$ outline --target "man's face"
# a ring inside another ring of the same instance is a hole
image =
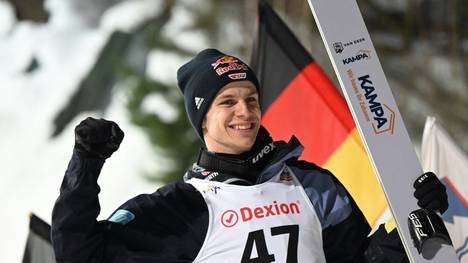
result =
[[[226,85],[218,92],[209,109],[202,124],[205,143],[208,150],[220,153],[239,154],[250,150],[254,143],[260,126],[260,119],[261,115],[258,94],[255,87],[251,81],[235,81]]]

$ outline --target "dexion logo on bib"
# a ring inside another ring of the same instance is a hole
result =
[[[235,225],[239,222],[247,222],[253,220],[259,220],[270,217],[286,215],[299,215],[301,212],[300,202],[298,200],[290,203],[278,203],[278,201],[273,201],[273,203],[265,205],[252,207],[243,207],[237,210],[230,209],[225,211],[221,214],[221,223],[226,227],[231,227]]]

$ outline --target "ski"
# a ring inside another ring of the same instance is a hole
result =
[[[390,207],[391,212],[396,222],[398,231],[409,259],[413,262],[442,262],[446,263],[459,262],[453,247],[437,239],[431,239],[430,246],[421,255],[411,239],[408,221],[411,212],[418,209],[417,202],[413,195],[414,190],[412,185],[415,179],[422,174],[422,169],[405,127],[368,32],[358,6],[355,0],[308,0],[310,7],[345,97],[368,154],[371,160]],[[416,218],[412,213],[411,218]]]

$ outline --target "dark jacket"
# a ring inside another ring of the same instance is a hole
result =
[[[150,194],[143,194],[131,199],[118,208],[108,220],[96,221],[100,208],[98,199],[99,187],[96,180],[105,161],[96,159],[85,159],[74,153],[67,169],[52,215],[52,239],[57,262],[192,262],[197,255],[204,241],[208,225],[208,211],[203,197],[192,185],[181,182],[169,184]],[[328,171],[308,162],[297,160],[303,148],[294,137],[289,143],[275,142],[275,149],[262,167],[254,183],[261,183],[270,179],[285,163],[290,167],[303,186],[321,222],[324,251],[328,262],[404,262],[406,257],[396,234],[387,235],[382,227],[372,238],[367,238],[370,228],[363,215],[341,183]],[[187,172],[185,179],[193,177],[203,178],[212,172],[218,172],[224,176],[230,176],[223,171],[207,171],[198,167]],[[391,258],[386,260],[386,251],[390,249]]]

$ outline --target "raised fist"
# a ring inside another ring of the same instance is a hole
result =
[[[75,127],[75,150],[81,157],[106,159],[110,157],[119,147],[124,137],[124,133],[115,122],[110,121],[103,119],[95,119],[91,117],[88,117]]]
[[[446,192],[446,188],[440,181],[434,173],[430,172],[426,172],[420,176],[415,180],[414,185],[415,190],[414,195],[418,201],[418,206],[429,210],[438,211],[443,214],[447,209],[448,207],[448,198]]]

